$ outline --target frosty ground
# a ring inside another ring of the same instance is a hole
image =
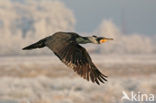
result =
[[[91,56],[94,62],[97,66],[101,72],[108,76],[108,82],[100,85],[94,84],[83,79],[75,73],[71,69],[66,67],[57,57],[53,56],[20,56],[4,57],[0,57],[0,103],[133,103],[125,100],[123,102],[121,99],[123,90],[129,94],[131,91],[145,93],[150,94],[148,93],[156,94],[156,55],[111,55],[103,56],[92,54]]]

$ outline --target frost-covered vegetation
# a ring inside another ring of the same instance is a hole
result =
[[[131,53],[135,54],[142,53],[154,53],[155,51],[155,47],[153,41],[155,40],[150,37],[146,36],[145,36],[138,34],[131,34],[127,35],[123,34],[111,20],[103,20],[101,24],[97,30],[98,33],[104,35],[102,36],[106,36],[113,37],[115,41],[107,43],[107,45],[102,47],[101,52],[108,53],[110,52],[123,54],[124,53],[129,53],[127,54]]]
[[[57,31],[74,31],[74,25],[76,24],[74,15],[72,11],[64,5],[61,1],[53,0],[0,0],[0,46],[1,50],[0,51],[0,55],[13,55],[34,54],[50,54],[49,50],[45,49],[32,51],[26,52],[28,51],[22,51],[21,48],[34,42],[51,34],[52,34]],[[96,30],[92,30],[95,32],[89,33],[79,33],[82,35],[96,35],[109,37],[113,37],[114,39],[115,40],[104,44],[100,46],[94,45],[87,45],[87,49],[92,52],[97,53],[119,53],[121,54],[126,53],[130,54],[143,53],[155,53],[156,51],[154,39],[151,39],[151,37],[149,37],[137,34],[131,34],[127,35],[122,33],[116,25],[110,20],[106,20],[104,19]]]
[[[1,82],[0,89],[1,94],[0,98],[0,102],[7,103],[87,103],[85,102],[94,103],[137,103],[134,101],[135,102],[125,101],[127,100],[122,101],[121,99],[122,95],[122,91],[126,91],[126,93],[130,93],[133,90],[136,94],[139,90],[139,92],[150,94],[151,93],[156,93],[155,89],[156,83],[151,80],[149,80],[146,78],[139,78],[141,77],[135,78],[113,78],[109,79],[109,82],[104,85],[99,86],[88,83],[80,78],[72,78],[72,79],[67,77],[61,78],[49,78],[42,76],[38,76],[40,77],[32,78],[18,78],[6,77],[0,78]],[[150,78],[155,79],[156,79],[156,77],[154,76],[149,76]]]
[[[21,48],[26,45],[49,35],[57,31],[72,31],[74,28],[75,23],[75,19],[73,14],[71,10],[66,7],[62,2],[54,0],[39,0],[41,1],[35,0],[24,0],[20,1],[16,0],[17,1],[11,0],[0,0],[0,49],[1,47],[0,54],[3,55],[11,54],[13,55],[21,53]]]
[[[4,57],[0,58],[0,99],[0,103],[140,103],[138,102],[132,102],[124,100],[124,101],[121,100],[122,94],[122,90],[129,94],[132,91],[136,93],[138,92],[150,94],[156,94],[156,82],[154,82],[156,78],[156,56],[153,55],[149,56],[126,56],[128,55],[123,56],[119,56],[107,55],[108,56],[91,55],[93,58],[93,60],[98,67],[100,71],[108,76],[108,82],[99,86],[98,85],[83,79],[66,66],[53,56],[51,57],[47,56],[37,57]]]
[[[83,45],[89,52],[91,56],[93,61],[97,66],[101,72],[108,76],[108,83],[99,86],[90,82],[88,82],[79,76],[70,69],[65,66],[56,56],[50,56],[46,54],[52,55],[51,51],[46,48],[38,50],[28,51],[24,51],[20,50],[24,47],[57,31],[74,31],[74,26],[76,22],[73,12],[68,8],[60,1],[56,0],[0,0],[0,103],[133,103],[128,101],[121,101],[122,91],[126,91],[128,94],[132,91],[136,92],[147,93],[151,93],[156,94],[156,82],[154,82],[156,78],[156,48],[155,46],[156,42],[156,38],[152,38],[150,37],[137,34],[131,34],[127,35],[122,33],[114,23],[110,20],[106,20],[104,19],[94,32],[90,33],[79,33],[84,36],[89,35],[94,35],[111,37],[115,40],[101,45],[89,44]],[[34,56],[41,54],[43,56]],[[28,56],[22,56],[24,55],[30,55]]]

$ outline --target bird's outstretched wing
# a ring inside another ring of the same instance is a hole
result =
[[[87,81],[91,80],[93,82],[97,82],[95,83],[100,84],[100,82],[104,83],[104,81],[108,81],[106,79],[107,76],[103,75],[97,68],[93,63],[89,55],[85,49],[86,48],[84,48],[76,43],[72,42],[73,43],[68,43],[68,45],[64,45],[60,50],[56,52],[54,50],[54,52],[59,58],[59,59],[69,67],[71,68],[76,72],[82,77],[85,79],[89,80]]]

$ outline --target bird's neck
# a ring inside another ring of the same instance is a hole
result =
[[[79,37],[77,38],[76,39],[77,43],[81,44],[92,43],[96,43],[96,39],[95,41],[92,37]]]

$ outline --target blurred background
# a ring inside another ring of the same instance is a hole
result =
[[[132,91],[136,93],[156,94],[156,84],[154,81],[156,78],[156,15],[156,0],[145,0],[102,0],[57,0],[0,0],[0,82],[0,103],[87,103],[85,102],[94,103],[139,103],[141,102],[133,101],[121,100],[123,90],[130,95]],[[114,38],[114,41],[108,42],[101,45],[89,44],[81,45],[86,48],[95,63],[102,73],[108,76],[108,83],[99,86],[83,79],[62,63],[50,50],[46,48],[29,51],[22,51],[22,48],[47,36],[51,35],[58,31],[69,31],[76,32],[83,36],[96,35]],[[146,103],[152,103],[147,101],[146,101]]]

